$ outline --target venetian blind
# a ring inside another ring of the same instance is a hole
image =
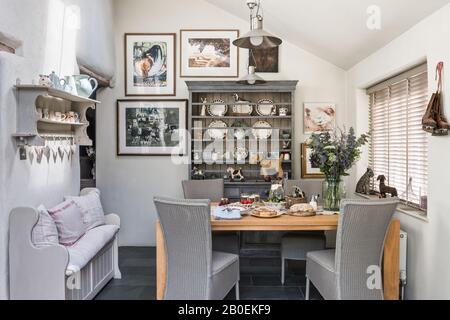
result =
[[[423,65],[369,89],[370,105],[369,119],[371,129],[370,158],[370,166],[374,169],[375,179],[380,175],[385,175],[387,179],[386,184],[393,187],[397,188],[400,199],[412,205],[420,205],[421,197],[427,194],[428,160],[427,154],[428,150],[426,133],[422,129],[422,117],[427,107],[428,101],[428,86],[426,65]],[[379,192],[379,184],[375,182],[375,190]]]

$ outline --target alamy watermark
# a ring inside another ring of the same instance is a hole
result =
[[[381,10],[380,6],[376,5],[372,5],[367,8],[366,12],[368,16],[366,24],[368,29],[371,30],[381,30],[382,26],[382,17]]]

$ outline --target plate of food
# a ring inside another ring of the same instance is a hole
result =
[[[223,99],[216,99],[211,102],[213,103],[209,105],[207,110],[210,115],[216,117],[221,117],[225,116],[228,111],[228,107]]]
[[[268,139],[271,137],[272,133],[272,126],[266,121],[257,121],[253,126],[252,132],[253,136],[257,139]]]
[[[218,140],[223,140],[227,135],[227,130],[226,128],[228,127],[226,123],[220,120],[218,120],[211,122],[207,131],[207,132],[211,139]]]
[[[278,202],[270,201],[266,201],[268,202],[264,202],[264,206],[278,210],[284,210],[286,206],[286,202],[282,201]]]
[[[258,218],[269,219],[273,218],[277,218],[283,215],[284,213],[277,210],[273,208],[267,207],[260,207],[258,208],[253,210],[251,214],[253,216]]]
[[[289,215],[303,217],[315,216],[316,215],[316,211],[312,205],[306,203],[303,203],[299,204],[294,204],[289,210]]]

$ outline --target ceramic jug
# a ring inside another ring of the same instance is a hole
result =
[[[78,95],[78,93],[76,89],[76,82],[74,77],[72,76],[66,76],[64,79],[65,83],[64,84],[63,90],[73,95]]]
[[[94,78],[92,78],[86,75],[74,75],[73,78],[75,79],[76,89],[78,93],[79,96],[85,97],[87,98],[91,96],[93,92],[97,89],[98,85],[98,81]]]

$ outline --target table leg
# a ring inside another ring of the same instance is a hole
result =
[[[165,247],[164,242],[164,238],[161,227],[161,226],[158,220],[156,223],[156,292],[156,296],[157,300],[163,300],[166,286],[166,279],[167,265]]]
[[[385,300],[399,300],[400,293],[399,290],[399,285],[400,273],[399,269],[400,265],[400,220],[393,220],[390,226],[387,237],[385,242],[383,262],[383,276],[384,296]]]

